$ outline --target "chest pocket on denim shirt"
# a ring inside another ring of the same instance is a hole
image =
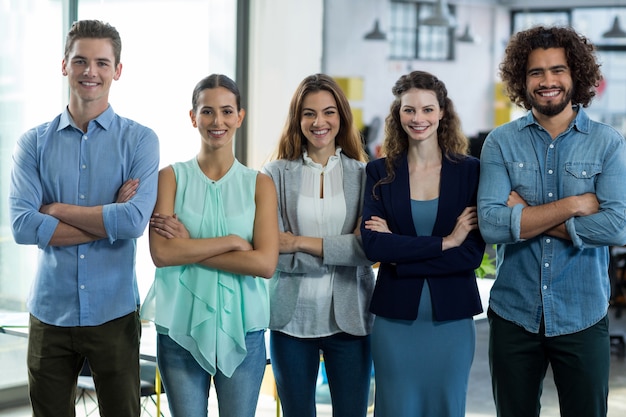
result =
[[[530,205],[538,205],[537,196],[538,190],[540,185],[539,166],[536,162],[515,161],[506,162],[506,166],[511,183],[511,189],[516,192]]]
[[[595,184],[596,176],[602,172],[602,168],[601,164],[588,162],[569,162],[565,164],[565,174],[563,177],[563,197],[583,194],[589,192],[595,192]]]

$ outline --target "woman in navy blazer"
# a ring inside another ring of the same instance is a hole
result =
[[[481,312],[482,308],[474,271],[481,263],[485,245],[477,228],[476,199],[479,171],[479,160],[467,155],[468,143],[460,128],[460,123],[444,84],[430,73],[415,71],[400,78],[392,90],[395,98],[386,121],[383,152],[387,157],[368,163],[361,231],[364,251],[370,260],[380,263],[377,281],[370,309],[376,316],[371,338],[376,381],[376,417],[394,416],[464,416],[467,385],[475,344],[475,330],[472,316]]]

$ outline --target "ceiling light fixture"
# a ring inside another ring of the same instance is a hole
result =
[[[476,40],[470,30],[470,27],[468,23],[465,27],[463,34],[457,37],[457,41],[467,43],[476,43]]]
[[[374,28],[368,33],[364,36],[364,39],[369,40],[386,40],[386,35],[380,29],[379,25],[379,21],[377,18],[374,23]]]
[[[437,0],[433,6],[433,13],[429,16],[419,21],[421,25],[431,26],[456,27],[456,22],[453,16],[449,12],[449,8],[446,1],[442,0]]]
[[[619,16],[615,16],[611,29],[603,34],[602,37],[607,38],[626,38],[626,33],[625,31],[621,29],[620,25]]]

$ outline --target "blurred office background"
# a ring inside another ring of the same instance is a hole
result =
[[[596,43],[605,78],[588,112],[593,118],[611,124],[626,134],[626,0],[418,0],[0,0],[0,210],[0,312],[25,311],[25,302],[36,264],[37,248],[15,245],[10,232],[7,199],[12,150],[19,136],[29,128],[53,118],[67,103],[67,82],[60,72],[65,34],[74,20],[92,18],[108,21],[118,29],[122,37],[122,76],[112,87],[110,101],[117,113],[154,128],[161,142],[161,166],[192,158],[199,147],[197,133],[188,118],[192,90],[198,79],[215,72],[227,74],[240,84],[247,118],[234,143],[239,160],[259,169],[275,148],[293,91],[304,76],[321,71],[337,78],[348,95],[371,154],[382,141],[382,125],[392,99],[391,87],[400,75],[419,69],[434,73],[446,83],[468,136],[477,141],[494,127],[522,114],[500,91],[498,65],[510,34],[538,23],[571,25]],[[0,407],[25,401],[25,340],[0,334]],[[154,271],[144,235],[138,245],[137,272],[142,297],[150,286]]]

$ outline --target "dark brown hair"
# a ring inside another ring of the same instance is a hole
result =
[[[64,57],[66,61],[69,59],[69,54],[73,47],[76,40],[85,38],[104,39],[110,39],[113,47],[113,51],[115,59],[115,66],[119,65],[121,58],[121,51],[122,47],[121,38],[116,28],[107,23],[97,20],[82,20],[74,22],[67,35],[65,46]]]
[[[501,78],[506,87],[506,93],[512,102],[530,111],[531,104],[526,95],[526,82],[528,59],[531,52],[536,49],[563,48],[571,74],[573,85],[572,103],[588,107],[596,93],[596,89],[602,77],[595,54],[595,49],[589,39],[579,34],[569,27],[552,27],[539,26],[517,33],[512,36],[505,50],[505,56],[499,67]]]

